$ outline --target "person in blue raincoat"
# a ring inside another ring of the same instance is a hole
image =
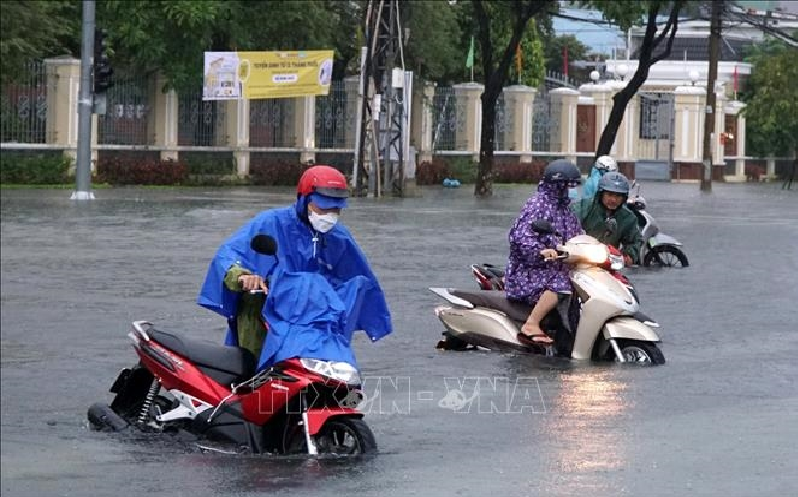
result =
[[[291,206],[261,212],[224,242],[211,262],[197,301],[200,305],[226,317],[230,326],[224,344],[249,349],[258,359],[259,369],[291,356],[282,357],[289,351],[304,351],[320,359],[353,362],[349,342],[353,330],[364,330],[374,342],[392,332],[391,318],[385,296],[362,251],[346,227],[337,221],[341,210],[347,206],[348,189],[345,177],[333,167],[318,165],[307,169],[298,182],[296,203]],[[277,243],[277,256],[259,254],[250,247],[251,239],[258,234],[270,235]],[[271,273],[276,284],[272,289],[264,277]],[[250,294],[255,289],[262,289],[264,293]],[[268,334],[264,316],[269,319]]]
[[[618,170],[617,162],[611,157],[607,155],[605,155],[598,158],[592,167],[590,174],[582,186],[581,195],[582,198],[594,197],[597,192],[600,179],[608,172],[613,172]]]

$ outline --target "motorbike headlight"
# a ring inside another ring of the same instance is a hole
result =
[[[359,384],[361,381],[358,370],[349,363],[332,361],[327,361],[309,358],[303,358],[299,360],[303,367],[320,375],[342,382],[349,384]]]
[[[607,248],[603,245],[589,245],[581,248],[582,254],[583,259],[587,262],[594,264],[603,264],[608,258],[608,252]]]
[[[624,263],[623,256],[614,255],[610,255],[610,266],[612,270],[619,271],[624,268]]]

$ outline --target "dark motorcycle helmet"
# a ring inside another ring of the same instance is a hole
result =
[[[623,174],[616,172],[607,172],[599,181],[596,194],[601,195],[601,193],[606,191],[621,194],[624,198],[623,202],[625,203],[629,197],[630,185],[628,179]]]
[[[581,173],[577,166],[567,159],[557,159],[546,166],[543,176],[543,181],[550,184],[565,183],[569,186],[575,186],[581,183]]]

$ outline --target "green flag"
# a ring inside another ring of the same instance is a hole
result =
[[[466,68],[472,68],[474,64],[474,39],[473,34],[470,42],[470,46],[466,62]]]

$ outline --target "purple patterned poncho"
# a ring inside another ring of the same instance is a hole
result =
[[[527,201],[509,233],[510,254],[505,276],[505,288],[508,299],[524,301],[533,306],[546,289],[559,293],[570,292],[569,270],[567,265],[561,261],[545,262],[539,251],[547,248],[556,248],[555,236],[549,235],[540,235],[531,229],[531,223],[537,220],[545,220],[551,223],[555,231],[561,233],[563,241],[583,233],[579,220],[569,208],[568,185],[563,183],[551,184],[541,181],[536,194]]]

